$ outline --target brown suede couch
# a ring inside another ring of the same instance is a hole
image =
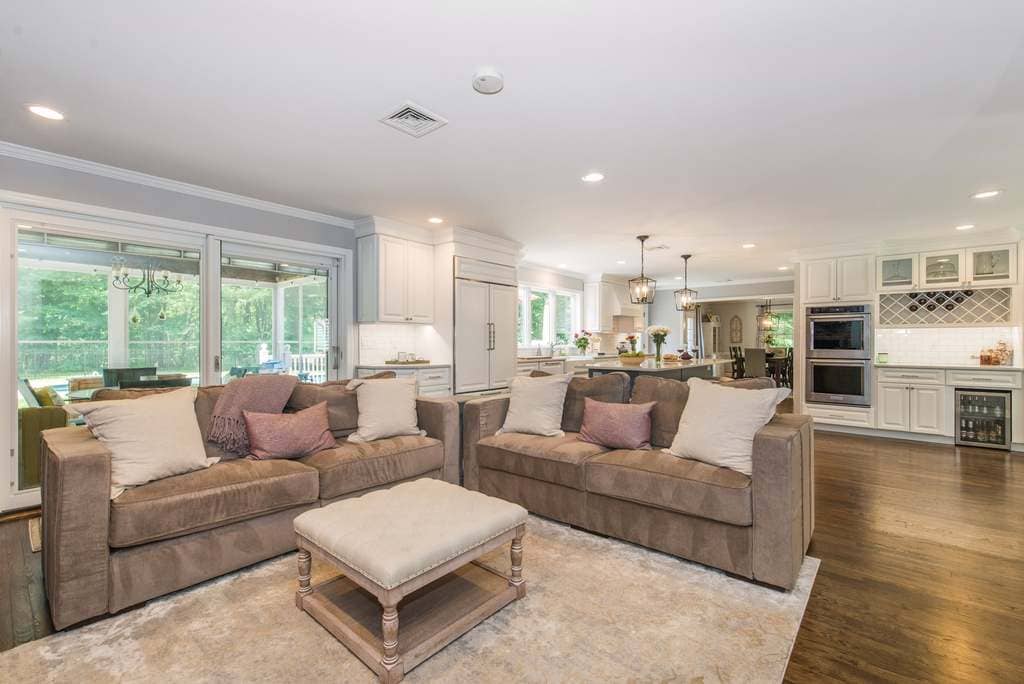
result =
[[[345,389],[346,380],[315,385],[302,383],[295,388],[285,411],[296,411],[326,400],[337,446],[297,460],[253,460],[235,458],[206,441],[207,454],[223,460],[208,468],[130,488],[114,500],[110,500],[110,454],[85,426],[43,431],[43,545],[45,584],[53,623],[58,629],[139,603],[295,549],[293,518],[308,509],[408,480],[431,477],[459,483],[459,415],[454,399],[417,399],[418,423],[428,436],[402,436],[358,445],[345,439],[357,426],[356,394]],[[200,387],[194,409],[205,441],[213,410],[223,386]],[[103,390],[93,397],[97,400],[137,397],[160,390]]]
[[[638,377],[630,395],[628,375],[614,373],[590,379],[573,378],[564,403],[561,438],[512,433],[497,434],[508,410],[509,396],[469,400],[463,410],[464,486],[521,504],[533,513],[712,566],[740,576],[785,589],[793,588],[813,531],[813,434],[811,417],[799,415],[779,415],[757,433],[754,441],[753,476],[662,452],[672,442],[689,393],[686,383],[653,377]],[[601,402],[653,402],[651,450],[613,450],[579,440],[584,398],[588,396]],[[732,382],[733,387],[751,389],[775,386],[769,378]]]

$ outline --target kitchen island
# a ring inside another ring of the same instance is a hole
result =
[[[592,363],[585,366],[590,377],[615,372],[624,372],[630,376],[631,385],[639,375],[647,375],[684,381],[691,377],[710,378],[719,375],[719,367],[731,366],[732,361],[728,359],[698,358],[677,361],[657,363],[650,357],[639,366],[622,364],[619,360],[603,361]]]

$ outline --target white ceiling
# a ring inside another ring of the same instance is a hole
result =
[[[376,214],[426,226],[429,216],[521,241],[528,261],[580,272],[636,273],[640,254],[633,236],[642,232],[671,249],[651,254],[649,272],[666,279],[681,272],[679,253],[693,251],[692,282],[773,277],[796,249],[892,238],[952,236],[955,224],[975,223],[978,231],[1024,226],[1024,6],[1020,0],[877,0],[651,1],[335,2],[268,3],[181,1],[166,3],[5,0],[0,18],[0,139],[200,185],[345,217]],[[451,120],[448,126],[419,140],[376,122],[408,98]],[[488,98],[471,90],[472,72],[486,63],[496,65],[507,78],[504,92]],[[52,123],[25,112],[26,103],[43,103],[66,112],[66,122]],[[973,191],[994,186],[1008,189],[1000,199],[971,201]],[[596,168],[608,177],[595,187],[580,183],[579,176]]]

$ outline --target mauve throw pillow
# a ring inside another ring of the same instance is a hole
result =
[[[651,412],[656,403],[628,404],[601,402],[587,397],[584,402],[583,420],[580,432],[580,440],[616,449],[649,449],[651,433]]]
[[[334,447],[336,443],[330,429],[327,402],[323,401],[311,407],[292,414],[271,414],[242,411],[250,444],[250,457],[257,460],[299,458],[303,456]]]

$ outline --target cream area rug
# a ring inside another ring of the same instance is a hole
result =
[[[782,679],[820,561],[806,558],[795,590],[784,592],[756,585],[677,558],[531,516],[524,544],[524,574],[529,592],[407,674],[408,682],[592,682],[597,681],[778,682]],[[11,682],[187,682],[374,682],[373,673],[310,617],[295,608],[296,554],[289,554],[151,602],[142,607],[0,653],[0,679]],[[488,564],[507,572],[509,564],[507,548],[484,557]],[[314,582],[336,574],[314,562]]]

